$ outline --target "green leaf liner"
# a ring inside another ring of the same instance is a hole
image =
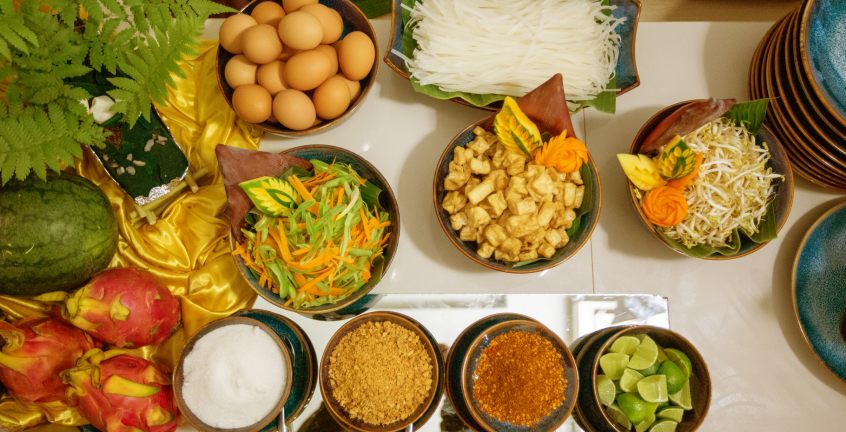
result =
[[[352,0],[362,11],[368,18],[375,18],[390,13],[392,6],[392,0]]]
[[[457,98],[477,107],[484,107],[496,102],[503,101],[506,95],[490,94],[478,94],[465,92],[445,91],[433,84],[422,85],[414,76],[409,76],[412,87],[417,92],[436,99],[445,100]],[[576,112],[589,106],[606,113],[615,113],[616,107],[616,77],[612,77],[607,86],[608,90],[603,91],[592,100],[575,103],[570,103],[570,110]],[[413,36],[413,26],[409,25],[410,13],[408,9],[402,8],[401,12],[403,29],[402,36],[403,55],[411,59],[418,45]],[[420,0],[402,0],[402,5],[412,8]],[[608,5],[608,0],[603,0],[604,5]]]
[[[738,228],[733,232],[728,246],[717,248],[706,245],[698,245],[692,248],[688,248],[678,241],[671,239],[660,229],[656,230],[661,238],[675,249],[686,252],[690,256],[701,258],[707,258],[718,254],[727,257],[733,256],[743,252],[757,244],[765,243],[778,237],[775,209],[771,198],[767,206],[767,211],[758,226],[758,232],[751,234]],[[760,99],[734,105],[723,117],[734,120],[736,124],[742,124],[751,132],[755,134],[759,145],[761,145],[759,133],[769,105],[769,99]],[[773,197],[779,192],[777,190]]]

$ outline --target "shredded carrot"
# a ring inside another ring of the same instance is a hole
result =
[[[344,194],[345,191],[343,187],[339,186],[336,190],[337,190],[336,206],[338,206],[341,204]]]
[[[298,273],[294,273],[293,275],[298,287],[300,287],[306,284],[307,282],[305,278],[302,274]]]
[[[314,200],[314,198],[308,190],[304,186],[297,176],[293,175],[288,177],[288,180],[298,193],[302,196],[305,201]]]
[[[316,277],[312,279],[305,284],[299,287],[299,292],[310,292],[314,293],[311,288],[316,286],[317,283],[328,277],[332,270],[333,269],[328,269],[330,270],[325,271]]]
[[[288,247],[286,235],[285,235],[282,221],[280,220],[277,227],[278,232],[271,229],[270,228],[269,233],[274,239],[278,245],[280,254],[281,254],[283,259],[286,263],[294,261],[292,256]]]
[[[311,247],[309,246],[305,246],[305,247],[297,249],[293,251],[292,250],[292,255],[295,256],[303,255],[307,253],[311,250]]]
[[[370,228],[367,222],[367,219],[364,213],[363,207],[359,207],[360,214],[361,220],[361,224],[362,224],[367,237],[371,236],[370,235]]]

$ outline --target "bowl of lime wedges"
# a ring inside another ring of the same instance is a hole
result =
[[[586,430],[653,432],[688,432],[698,430],[708,413],[711,399],[711,383],[707,366],[701,355],[691,342],[681,335],[668,329],[642,325],[619,327],[610,334],[596,339],[596,343],[585,347],[578,366],[581,379],[584,385],[578,399],[579,410],[583,415],[575,417]]]

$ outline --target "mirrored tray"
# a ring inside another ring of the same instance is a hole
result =
[[[510,312],[531,316],[555,331],[568,344],[585,334],[601,328],[624,324],[647,324],[662,327],[669,327],[668,300],[663,297],[651,295],[553,295],[545,294],[425,295],[386,294],[372,311],[395,311],[412,317],[428,328],[440,344],[448,347],[465,328],[479,319],[495,313]],[[330,338],[346,321],[323,322],[280,311],[260,298],[254,307],[280,312],[298,324],[309,337],[319,359]],[[290,432],[323,432],[341,430],[332,420],[327,411],[323,408],[319,390],[317,390],[308,405],[289,427]],[[438,409],[419,432],[447,431],[452,432],[467,431],[444,396]],[[568,432],[582,431],[571,418],[558,430]]]

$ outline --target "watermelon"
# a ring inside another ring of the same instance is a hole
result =
[[[95,273],[106,267],[110,262],[117,248],[117,225],[110,202],[97,186],[86,179],[71,173],[49,173],[46,182],[32,175],[23,181],[12,180],[0,189],[0,294],[17,295],[35,295],[51,291],[75,289],[82,285]]]

